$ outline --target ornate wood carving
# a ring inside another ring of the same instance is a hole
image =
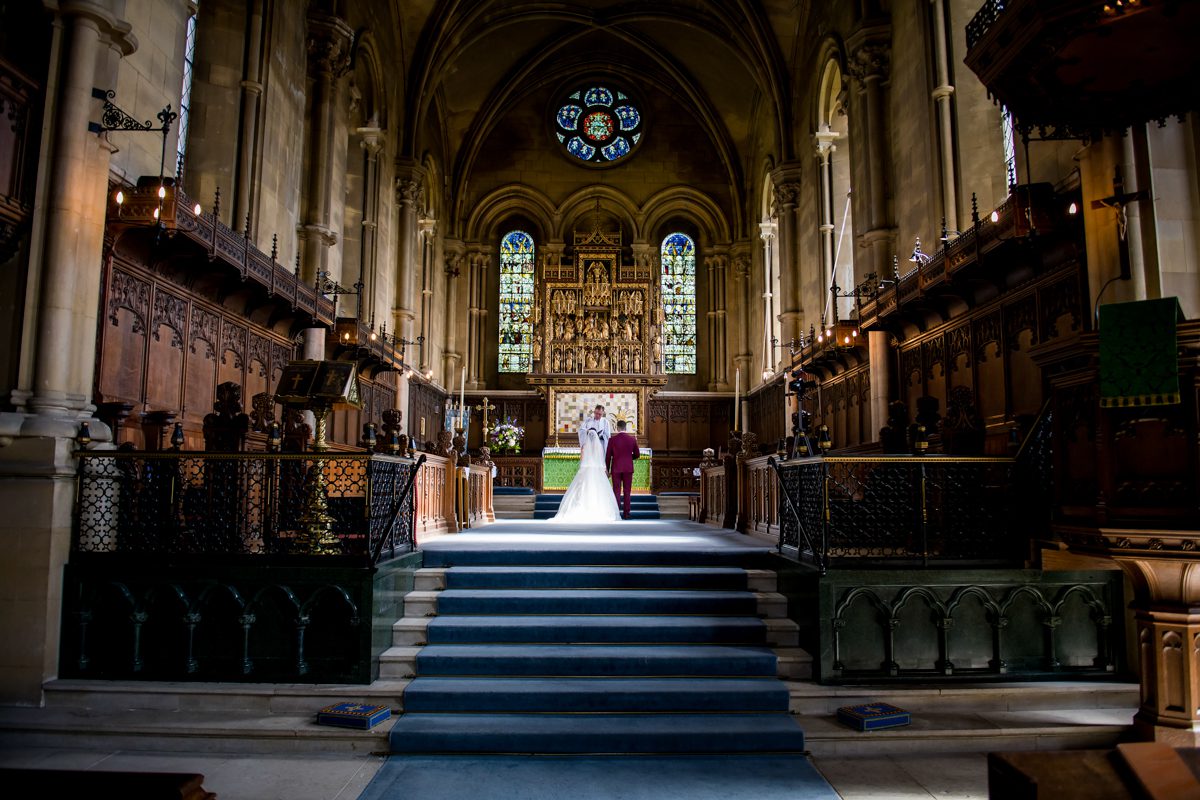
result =
[[[271,344],[271,374],[269,382],[269,386],[274,387],[284,367],[292,358],[293,353],[291,348],[273,341]]]
[[[662,424],[667,421],[668,405],[667,401],[653,400],[649,402],[647,411],[649,420],[651,424]]]
[[[214,361],[218,337],[218,316],[207,311],[202,308],[195,307],[192,314],[189,350],[194,354],[199,354],[196,348],[196,341],[203,341],[205,345],[202,357]]]
[[[156,290],[154,297],[154,309],[152,319],[152,334],[155,340],[160,340],[159,330],[161,325],[165,325],[171,329],[172,333],[170,341],[170,346],[183,350],[183,337],[186,330],[187,318],[187,302],[181,298],[161,290]]]
[[[223,320],[221,333],[222,349],[221,363],[228,364],[226,353],[233,352],[235,357],[232,366],[236,369],[242,369],[245,362],[247,329],[229,320]]]
[[[251,333],[249,337],[250,343],[250,362],[258,361],[258,373],[259,377],[266,377],[268,368],[270,363],[270,344],[267,340],[256,334]]]
[[[969,324],[964,324],[949,330],[949,365],[950,371],[958,371],[958,358],[965,355],[967,368],[971,365],[972,350],[971,343],[971,328]]]
[[[1079,285],[1076,275],[1072,274],[1039,291],[1041,311],[1041,341],[1046,341],[1058,335],[1057,322],[1059,318],[1069,313],[1071,317],[1071,331],[1078,331],[1081,323]]]
[[[1001,350],[1001,333],[1002,329],[1000,313],[996,312],[982,317],[976,320],[973,326],[974,350],[976,362],[984,362],[988,360],[987,350],[989,344],[995,344],[997,350]]]
[[[144,333],[149,311],[150,284],[118,269],[113,269],[109,288],[108,313],[112,325],[116,327],[119,323],[118,309],[125,308],[133,314],[132,333]]]
[[[1038,341],[1037,318],[1037,300],[1035,295],[1031,293],[1003,307],[1004,325],[1005,335],[1009,350],[1015,351],[1020,350],[1020,333],[1026,330],[1033,331],[1033,341]]]
[[[917,385],[922,381],[923,374],[921,353],[923,348],[919,345],[914,345],[900,351],[900,368],[903,382],[909,387]]]
[[[934,380],[934,365],[941,365],[943,376],[946,370],[945,359],[945,340],[943,336],[937,335],[925,340],[923,345],[924,355],[924,373],[926,380]]]
[[[688,404],[684,402],[673,401],[668,404],[669,421],[673,423],[683,423],[687,422],[689,416],[688,411]]]

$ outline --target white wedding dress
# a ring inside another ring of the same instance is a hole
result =
[[[606,475],[604,450],[595,431],[590,429],[581,451],[579,470],[562,498],[558,511],[550,522],[593,523],[614,522],[620,520],[620,513],[610,480]]]

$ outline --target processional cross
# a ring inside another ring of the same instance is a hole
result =
[[[490,430],[488,422],[488,415],[489,411],[495,411],[497,407],[493,404],[489,404],[488,398],[486,396],[482,398],[482,403],[473,407],[482,412],[483,426],[483,431],[485,437]]]

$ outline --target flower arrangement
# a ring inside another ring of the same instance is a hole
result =
[[[495,426],[489,434],[489,443],[498,451],[518,452],[520,448],[525,432],[523,427],[519,426],[513,418],[509,417],[503,422]]]

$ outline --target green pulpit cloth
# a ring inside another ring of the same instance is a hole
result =
[[[1112,304],[1100,306],[1100,385],[1101,407],[1133,407],[1177,404],[1181,402],[1176,335],[1177,322],[1183,317],[1176,297]]]
[[[543,492],[554,493],[565,491],[578,471],[580,459],[578,448],[557,448],[546,448],[543,452]],[[650,494],[650,478],[651,456],[647,449],[643,448],[640,457],[634,461],[634,472],[631,491],[636,494]]]

